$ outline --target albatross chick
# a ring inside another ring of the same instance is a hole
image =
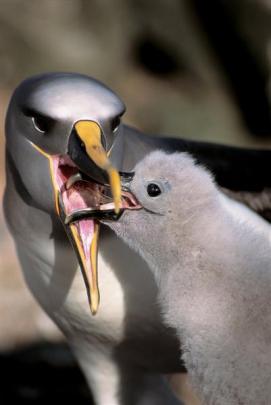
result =
[[[219,191],[213,180],[212,175],[185,153],[168,155],[159,151],[152,153],[136,166],[134,178],[130,185],[130,189],[141,205],[141,209],[134,211],[126,211],[118,222],[107,223],[118,235],[144,258],[151,268],[159,289],[158,295],[167,324],[176,328],[178,337],[182,343],[182,357],[185,362],[191,380],[203,403],[215,405],[270,405],[271,389],[271,313],[270,309],[271,281],[271,262],[270,233],[268,224],[256,218],[253,212],[233,201]]]

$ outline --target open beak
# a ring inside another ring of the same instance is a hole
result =
[[[72,244],[78,259],[86,288],[90,308],[93,315],[97,313],[100,297],[98,283],[97,257],[99,230],[100,226],[99,219],[106,217],[117,219],[125,206],[129,204],[129,197],[123,197],[119,172],[113,167],[102,144],[102,133],[98,124],[92,121],[79,121],[74,125],[73,138],[75,143],[71,149],[74,154],[75,160],[68,149],[68,154],[56,155],[50,155],[32,143],[35,149],[48,159],[54,196],[56,211]],[[109,182],[109,186],[96,181],[85,173],[95,173],[94,179],[101,174],[100,179],[105,179],[103,183]],[[80,162],[84,162],[82,171]]]
[[[98,242],[100,224],[97,220],[89,218],[84,218],[80,220],[71,222],[70,224],[65,226],[68,230],[69,235],[71,230],[72,242],[78,256],[85,283],[87,288],[87,292],[91,311],[93,315],[97,312],[99,304],[99,296],[97,264]],[[112,165],[102,144],[102,133],[99,125],[93,121],[82,120],[75,123],[75,129],[78,136],[82,142],[89,158],[95,163],[97,167],[103,170],[108,174],[114,205],[114,212],[119,215],[121,200],[121,190],[120,177],[118,172]]]

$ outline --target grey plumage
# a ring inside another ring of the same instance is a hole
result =
[[[152,153],[135,167],[135,176],[129,188],[144,208],[136,211],[126,211],[118,222],[107,223],[117,234],[146,260],[154,274],[159,290],[158,296],[166,323],[175,328],[184,350],[182,355],[193,383],[203,403],[218,405],[266,405],[270,403],[271,389],[271,313],[269,308],[271,284],[271,267],[270,232],[269,225],[259,218],[254,213],[222,194],[216,186],[210,173],[201,166],[197,165],[187,153],[168,155],[158,151]],[[161,194],[151,197],[148,193],[148,186],[151,182],[161,189]]]
[[[144,142],[139,140],[137,147],[132,146],[143,135],[121,124],[116,128],[115,120],[123,111],[123,103],[112,91],[93,79],[79,74],[54,73],[33,77],[23,82],[15,91],[9,106],[6,122],[6,187],[4,201],[5,217],[15,242],[18,255],[26,282],[35,298],[63,332],[75,354],[94,395],[96,403],[104,405],[140,404],[178,403],[171,391],[166,380],[160,373],[178,371],[182,366],[175,355],[178,349],[177,341],[173,333],[163,324],[158,308],[154,303],[157,288],[145,264],[108,229],[102,229],[99,248],[98,264],[101,293],[101,306],[95,318],[90,313],[86,291],[78,262],[56,210],[54,192],[48,159],[32,145],[37,146],[49,155],[61,154],[66,155],[71,154],[79,166],[97,180],[103,180],[103,172],[88,159],[79,142],[73,144],[69,151],[70,140],[75,142],[74,125],[78,120],[93,120],[102,127],[103,141],[107,150],[111,148],[110,159],[118,169],[122,169],[124,157],[128,166],[145,153]],[[123,151],[133,150],[130,161]],[[115,125],[112,129],[112,118]]]
[[[150,136],[123,124],[120,119],[125,107],[117,95],[101,83],[87,76],[73,73],[50,73],[32,77],[22,82],[14,92],[8,110],[6,122],[6,166],[7,178],[4,202],[6,220],[15,242],[19,258],[27,284],[38,302],[66,335],[95,397],[97,404],[116,405],[124,404],[149,405],[176,401],[161,373],[176,372],[183,367],[177,356],[178,342],[172,330],[164,325],[156,300],[157,290],[153,277],[144,261],[130,249],[108,229],[101,228],[98,262],[101,296],[101,306],[95,318],[91,316],[83,280],[80,274],[79,258],[75,256],[56,210],[55,191],[49,163],[58,154],[64,155],[64,163],[75,164],[71,171],[79,172],[88,183],[93,179],[102,183],[109,181],[104,170],[87,157],[75,130],[76,122],[84,120],[100,128],[102,143],[114,166],[121,171],[130,171],[146,154],[157,148],[168,151],[188,151],[211,169],[219,185],[235,191],[258,192],[270,186],[270,151],[252,150],[191,141]]]

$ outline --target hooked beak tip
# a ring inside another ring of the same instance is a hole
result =
[[[89,300],[89,304],[91,312],[93,316],[97,314],[99,308],[100,300],[100,296],[98,287],[96,283],[95,282],[91,289],[90,287],[89,293],[89,297],[88,295]],[[97,269],[95,265],[95,274],[97,271]]]

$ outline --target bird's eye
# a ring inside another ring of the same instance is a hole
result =
[[[120,124],[120,117],[118,116],[119,117],[115,117],[111,122],[111,128],[112,132],[116,132]]]
[[[44,133],[48,132],[52,127],[54,121],[49,118],[41,115],[36,114],[32,116],[32,121],[34,126],[37,131]]]
[[[42,133],[46,133],[50,131],[54,125],[55,124],[55,120],[47,115],[41,114],[35,110],[34,109],[23,106],[21,107],[22,111],[25,116],[30,118],[34,127],[38,132]]]
[[[162,192],[160,188],[157,184],[153,183],[149,183],[151,184],[148,184],[147,188],[147,192],[150,197],[155,197],[161,194]]]

